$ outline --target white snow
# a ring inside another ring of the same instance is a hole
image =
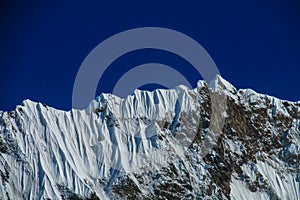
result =
[[[268,195],[266,193],[256,192],[251,192],[246,186],[244,182],[237,180],[236,180],[234,176],[232,176],[231,181],[231,191],[230,196],[232,200],[246,200],[250,199],[257,200],[264,200],[269,199]]]

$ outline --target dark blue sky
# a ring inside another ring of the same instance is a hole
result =
[[[88,1],[77,2],[73,1],[56,2],[50,1],[25,2],[1,1],[0,8],[0,89],[1,95],[0,110],[12,110],[25,99],[29,98],[62,109],[71,109],[73,84],[78,70],[83,60],[92,49],[102,41],[115,34],[128,29],[147,26],[153,26],[169,28],[182,32],[198,41],[209,53],[217,65],[223,77],[239,88],[251,88],[257,91],[293,101],[300,100],[299,80],[300,74],[300,4],[296,1],[285,0],[277,1],[263,0],[241,1],[184,1],[138,1],[116,1],[112,2]],[[188,64],[174,55],[161,51],[151,51],[141,50],[123,56],[111,65],[102,80],[107,82],[107,86],[98,89],[98,94],[102,91],[109,92],[117,76],[116,71],[122,71],[120,67],[129,66],[150,62],[157,62],[173,66],[184,66]]]

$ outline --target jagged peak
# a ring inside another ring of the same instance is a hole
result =
[[[234,93],[236,90],[236,88],[230,83],[218,74],[217,74],[214,79],[213,78],[209,84],[210,89],[214,92],[216,92],[226,90]]]
[[[197,83],[197,88],[201,88],[209,85],[208,84],[207,82],[203,80],[199,80]]]
[[[293,101],[284,100],[265,94],[261,94],[251,89],[240,89],[237,91],[236,87],[235,87],[228,81],[224,79],[221,75],[217,74],[214,79],[211,80],[209,84],[205,81],[200,79],[197,83],[197,87],[195,89],[208,86],[212,92],[224,92],[229,96],[233,97],[236,93],[236,92],[240,91],[244,93],[244,95],[249,96],[255,95],[256,96],[265,96],[266,98],[279,100],[280,101],[287,101],[296,104],[300,105],[300,101],[296,101],[292,102]],[[148,91],[136,89],[132,94],[124,98],[119,97],[119,96],[109,93],[102,93],[95,98],[95,99],[91,101],[87,109],[92,108],[98,107],[100,102],[101,103],[106,103],[104,102],[114,99],[112,100],[117,101],[119,102],[135,96],[141,96],[142,93],[161,93],[159,92],[167,93],[172,91],[176,93],[184,93],[190,90],[189,89],[189,88],[183,85],[178,85],[180,86],[177,86],[172,89],[157,89],[153,91]],[[28,108],[36,106],[40,102],[36,102],[29,99],[24,99],[21,105],[18,105],[16,109],[21,106],[28,107]],[[57,110],[61,110],[62,109],[57,109],[53,107],[53,108]],[[41,103],[41,104],[46,105],[46,104]],[[53,106],[49,106],[49,108],[51,107]]]
[[[179,85],[175,87],[170,89],[156,89],[152,91],[143,90],[137,89],[134,90],[133,93],[124,98],[118,96],[114,94],[108,93],[102,93],[98,96],[97,96],[95,100],[103,103],[107,101],[114,100],[120,101],[124,100],[125,101],[131,98],[138,97],[140,97],[146,94],[149,95],[157,93],[178,93],[184,93],[190,90],[187,86],[183,85]]]

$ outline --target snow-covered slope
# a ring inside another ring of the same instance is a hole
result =
[[[202,81],[198,81],[198,87],[193,90],[180,86],[170,90],[158,90],[151,92],[137,90],[124,100],[110,94],[102,94],[91,102],[90,106],[84,110],[62,111],[28,100],[11,112],[0,112],[0,199],[70,199],[74,198],[101,199],[300,199],[300,102],[293,103],[257,93],[249,89],[238,90],[218,75],[209,85]]]

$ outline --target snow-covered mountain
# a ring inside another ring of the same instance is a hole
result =
[[[102,94],[91,102],[90,106],[84,110],[63,111],[48,107],[47,105],[26,100],[12,112],[0,112],[0,199],[207,199],[281,199],[300,200],[300,102],[290,102],[257,93],[250,89],[238,90],[219,75],[209,84],[199,80],[197,88],[190,90],[183,85],[170,90],[141,91],[137,90],[124,100],[110,94]]]

